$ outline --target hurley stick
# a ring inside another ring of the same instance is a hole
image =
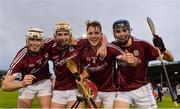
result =
[[[175,101],[177,101],[177,97],[173,92],[171,84],[169,78],[166,67],[165,66],[163,62],[162,56],[159,48],[158,47],[158,52],[161,64],[163,68],[166,78],[168,85],[168,86],[172,100],[175,105],[176,106],[177,106],[177,102]],[[147,21],[150,28],[151,32],[153,36],[156,35],[155,27],[153,22],[150,17],[147,17]]]

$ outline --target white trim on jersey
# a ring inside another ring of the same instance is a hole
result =
[[[55,39],[48,37],[50,38],[46,38],[44,42],[47,43]]]
[[[12,62],[8,71],[7,74],[11,74],[12,73],[12,69],[14,69],[14,68],[20,60],[24,57],[27,52],[27,48],[25,48],[20,51],[22,52],[19,52],[19,53],[14,59]]]
[[[107,47],[109,47],[114,48],[121,52],[123,55],[124,52],[119,46],[109,43],[108,42]]]
[[[21,55],[25,54],[23,53],[27,51],[27,48],[25,48],[20,51],[22,52],[18,52],[20,53],[14,58],[13,62],[18,61],[16,60],[20,60],[18,59],[22,56]]]

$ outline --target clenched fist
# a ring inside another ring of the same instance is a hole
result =
[[[31,85],[32,84],[34,79],[35,79],[37,78],[33,75],[25,75],[22,81],[23,85],[24,86]]]
[[[136,57],[131,53],[126,50],[125,49],[126,57],[126,61],[129,65],[134,66],[136,66],[138,62]]]

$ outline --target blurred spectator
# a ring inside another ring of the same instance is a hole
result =
[[[161,102],[162,100],[163,93],[162,92],[162,87],[160,83],[157,84],[158,97],[156,98],[157,102]]]

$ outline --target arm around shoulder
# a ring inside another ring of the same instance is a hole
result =
[[[105,57],[107,54],[107,44],[108,42],[106,37],[103,33],[102,36],[102,43],[100,47],[98,48],[96,56],[97,54],[97,56],[100,55],[101,57]]]

